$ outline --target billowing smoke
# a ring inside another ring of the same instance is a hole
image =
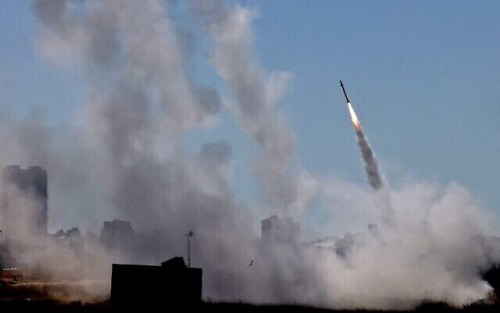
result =
[[[495,219],[488,210],[479,207],[466,189],[456,184],[441,186],[423,181],[413,181],[390,189],[390,195],[395,218],[394,226],[363,230],[366,225],[380,220],[380,209],[376,199],[377,195],[362,188],[345,182],[334,180],[324,184],[324,192],[337,219],[331,221],[331,228],[347,232],[336,243],[335,248],[340,249],[345,258],[329,257],[320,260],[325,263],[323,269],[329,273],[328,286],[332,302],[352,307],[365,306],[372,306],[381,308],[410,307],[423,299],[434,301],[444,301],[458,306],[472,302],[485,296],[489,289],[488,285],[479,278],[478,271],[487,267],[491,260],[499,259],[498,241],[494,249],[484,249],[480,243],[482,234],[492,233]]]
[[[88,89],[87,102],[79,113],[78,126],[87,152],[93,160],[89,164],[90,180],[94,182],[102,197],[97,204],[103,206],[109,216],[117,216],[131,221],[139,231],[154,234],[156,238],[142,262],[157,263],[169,257],[185,253],[184,234],[191,229],[196,233],[193,242],[193,265],[205,267],[205,291],[213,297],[222,297],[238,289],[227,280],[237,280],[241,274],[234,269],[248,262],[253,254],[251,244],[253,240],[251,225],[246,217],[245,206],[234,201],[226,170],[231,148],[226,142],[208,143],[203,146],[199,155],[191,157],[183,149],[179,139],[185,131],[204,127],[219,111],[222,105],[215,90],[196,81],[191,66],[194,56],[192,44],[193,34],[172,20],[170,3],[156,0],[142,1],[129,0],[93,1],[78,1],[40,0],[35,3],[35,11],[44,26],[39,38],[39,46],[42,54],[58,64],[63,60],[74,66],[81,66]],[[88,176],[85,168],[81,168],[82,176]]]
[[[97,243],[96,235],[87,234],[88,253],[83,256],[71,252],[70,248],[51,244],[45,273],[73,273],[75,268],[83,268],[85,273],[107,277],[110,263],[129,261],[156,264],[172,256],[186,255],[185,234],[192,229],[192,265],[204,267],[203,295],[214,300],[248,301],[258,303],[297,303],[334,307],[408,307],[423,299],[446,301],[459,305],[484,297],[489,289],[476,273],[499,257],[475,242],[478,235],[492,233],[491,219],[464,188],[454,184],[444,187],[423,182],[413,182],[388,191],[398,220],[395,227],[366,230],[366,225],[381,222],[376,194],[335,178],[317,177],[304,170],[294,170],[294,135],[278,105],[291,77],[290,73],[269,73],[257,62],[252,25],[258,11],[219,1],[192,1],[189,9],[176,7],[180,3],[157,0],[109,0],[105,1],[39,0],[34,2],[34,11],[41,24],[36,46],[41,55],[63,70],[81,72],[85,85],[85,101],[69,125],[52,127],[40,117],[19,121],[5,117],[0,124],[1,163],[39,164],[48,170],[49,182],[49,222],[60,227],[83,226],[98,229],[102,220],[129,219],[146,248],[133,255],[114,254]],[[231,178],[232,145],[224,140],[203,143],[193,156],[181,144],[186,132],[208,127],[225,109],[232,113],[242,131],[257,148],[254,175],[264,188],[269,210],[255,214],[254,203],[240,203],[234,194]],[[293,241],[271,244],[262,241],[257,231],[260,221],[255,215],[267,216],[287,208],[302,212],[301,231],[325,237],[313,243]],[[224,88],[218,89],[197,80],[195,65],[205,54],[197,52],[198,40],[208,44],[208,62],[224,83]],[[358,137],[372,188],[379,189],[383,184],[374,156],[360,127]],[[32,242],[33,249],[24,249],[16,255],[21,260],[40,260],[41,250]],[[324,208],[307,205],[317,198]],[[187,27],[186,18],[198,22]]]

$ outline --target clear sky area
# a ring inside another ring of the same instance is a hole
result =
[[[446,185],[455,182],[466,187],[482,205],[500,211],[500,2],[492,0],[425,1],[335,1],[264,0],[260,1],[229,1],[233,5],[255,8],[259,15],[254,22],[255,51],[259,62],[266,71],[284,71],[291,74],[289,88],[277,105],[289,123],[294,135],[295,154],[293,165],[320,177],[337,177],[368,189],[365,173],[339,82],[341,78],[379,160],[381,169],[390,185],[397,186],[409,180],[423,180]],[[32,114],[41,114],[47,117],[48,123],[56,126],[70,123],[86,99],[84,77],[79,68],[66,69],[53,66],[37,52],[37,40],[41,27],[28,0],[2,0],[0,6],[0,110],[19,121]],[[256,201],[256,184],[245,164],[252,164],[250,159],[255,147],[236,129],[235,122],[225,113],[221,113],[213,128],[186,133],[186,146],[194,151],[204,142],[224,139],[231,143],[235,168],[233,179],[236,192],[243,201],[250,203]],[[207,54],[201,40],[194,66],[199,80],[219,89],[222,84],[203,56]],[[173,0],[172,5],[184,11],[182,3]]]

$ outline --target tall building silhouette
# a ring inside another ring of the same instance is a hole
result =
[[[34,166],[24,169],[17,165],[12,165],[5,168],[2,173],[1,203],[0,206],[0,228],[5,236],[23,239],[38,236],[42,236],[47,235],[48,207],[47,172],[42,168],[38,166]]]
[[[116,220],[111,221],[105,221],[99,238],[102,243],[109,249],[121,249],[125,250],[133,247],[135,242],[136,234],[133,229],[131,223],[128,221]]]

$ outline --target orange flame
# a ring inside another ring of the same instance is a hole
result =
[[[348,107],[349,113],[351,117],[351,119],[353,124],[356,129],[360,129],[361,125],[361,124],[350,102],[347,103]]]

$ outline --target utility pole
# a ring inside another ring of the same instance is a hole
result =
[[[194,235],[193,231],[190,230],[185,236],[187,237],[188,256],[188,267],[191,267],[190,248],[190,241],[191,237],[195,236]]]

